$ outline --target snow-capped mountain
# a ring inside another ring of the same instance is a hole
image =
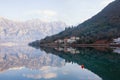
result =
[[[65,64],[65,60],[57,56],[51,54],[47,54],[43,51],[41,51],[38,49],[39,50],[26,46],[14,46],[10,47],[4,46],[6,47],[0,47],[0,72],[3,71],[7,71],[5,70],[11,69],[25,67],[27,68],[37,70],[35,69],[40,69],[45,66],[58,67],[58,68],[64,66]]]
[[[29,41],[38,40],[45,37],[45,36],[49,36],[60,32],[60,31],[64,30],[67,25],[65,23],[61,22],[45,22],[38,19],[29,20],[24,22],[14,21],[3,18],[0,18],[0,41],[7,41],[5,40],[10,41]]]

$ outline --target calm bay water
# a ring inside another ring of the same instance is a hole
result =
[[[0,46],[0,80],[120,80],[119,76],[120,74],[120,54],[114,53],[111,50],[107,49],[107,51],[101,48],[102,49],[96,48],[97,49],[89,48],[76,48],[78,49],[70,48],[36,48],[38,49],[25,45],[19,45],[9,46],[4,45]]]

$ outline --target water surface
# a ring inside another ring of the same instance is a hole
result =
[[[111,50],[105,51],[101,51],[96,49],[90,48],[77,48],[79,49],[67,48],[66,50],[62,48],[38,48],[37,49],[26,45],[19,45],[9,46],[4,45],[0,46],[0,80],[119,80],[120,70],[120,55],[116,53],[111,52]],[[84,67],[80,66],[83,65],[84,65]]]

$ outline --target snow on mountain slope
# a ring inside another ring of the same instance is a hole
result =
[[[61,22],[44,22],[38,19],[29,20],[24,22],[20,22],[9,20],[4,18],[0,18],[0,41],[29,41],[38,40],[45,37],[45,36],[49,36],[60,32],[61,31],[65,29],[66,26],[67,28],[67,25],[65,23]]]

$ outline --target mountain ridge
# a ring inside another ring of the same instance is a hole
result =
[[[45,36],[49,35],[49,36],[53,34],[55,34],[65,29],[66,26],[67,28],[67,25],[63,22],[58,21],[52,22],[45,22],[38,19],[28,20],[24,22],[20,21],[15,21],[11,20],[1,17],[0,20],[0,40],[3,41],[7,41],[5,40],[10,41],[29,41],[38,40],[45,37]]]
[[[67,37],[75,36],[80,37],[80,41],[78,42],[83,43],[94,43],[95,41],[104,39],[107,40],[112,40],[114,38],[120,37],[120,32],[119,34],[120,30],[120,0],[116,0],[112,2],[101,11],[97,14],[91,18],[87,20],[81,24],[80,23],[77,27],[71,28],[67,28],[67,29],[63,31],[58,34],[48,37],[45,38],[41,40],[41,43],[47,43],[52,42],[58,39],[63,39]]]

